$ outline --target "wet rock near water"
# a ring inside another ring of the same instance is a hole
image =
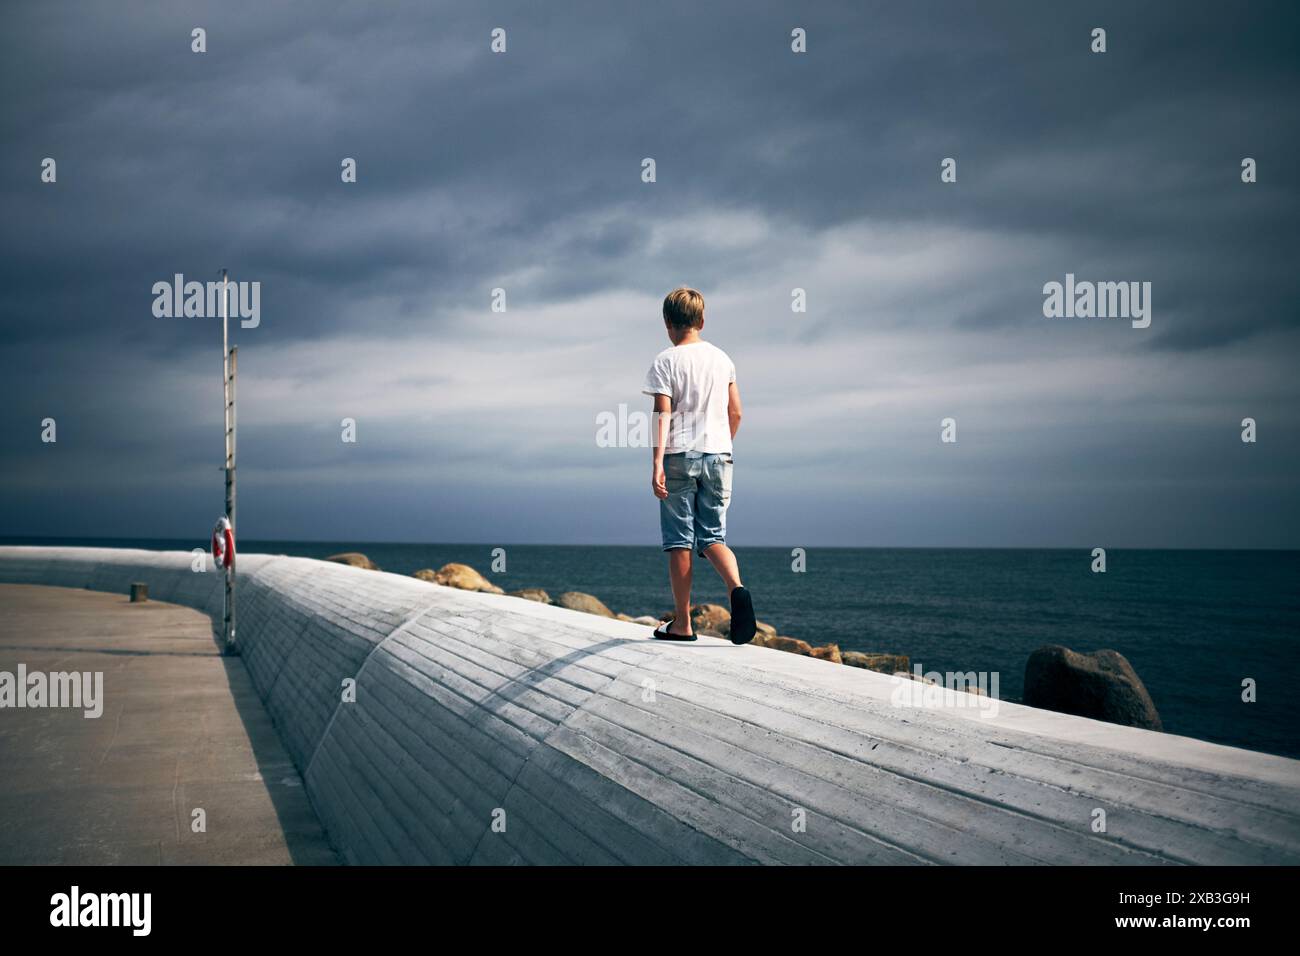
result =
[[[754,645],[812,657],[812,645],[805,641],[785,636],[756,634],[752,642]]]
[[[1026,705],[1145,729],[1162,730],[1162,723],[1153,701],[1141,680],[1124,656],[1113,650],[1100,650],[1089,654],[1079,653],[1058,645],[1045,645],[1031,654],[1026,667],[1024,701]]]
[[[325,559],[330,562],[339,563],[354,567],[370,570],[381,570],[366,555],[358,552],[346,552],[333,555]]]
[[[610,618],[614,618],[615,614],[596,597],[582,592],[570,591],[558,595],[554,600],[554,604],[568,609]]]
[[[910,671],[910,660],[908,655],[876,653],[868,653],[853,651],[844,651],[842,654],[843,664],[887,674],[892,674]]]
[[[490,582],[470,566],[457,563],[448,563],[436,571],[429,569],[423,569],[414,573],[414,577],[444,586],[452,587],[464,590],[496,594],[504,594],[503,590]]]
[[[839,664],[843,663],[841,650],[837,644],[832,643],[822,646],[813,647],[811,656],[818,659],[827,660],[833,663]]]
[[[729,610],[719,605],[706,603],[692,606],[691,620],[694,631],[698,634],[706,634],[710,636],[725,636],[724,627],[729,631],[731,617]]]
[[[771,625],[761,621],[756,621],[756,637],[754,643],[756,643],[758,636],[776,637],[778,633],[777,629]],[[730,638],[730,619],[728,616],[728,620],[720,626],[720,636]]]

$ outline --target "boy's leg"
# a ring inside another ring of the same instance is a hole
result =
[[[734,644],[748,643],[756,635],[756,623],[751,596],[741,582],[738,566],[734,553],[725,545],[726,529],[726,512],[730,502],[732,485],[732,456],[728,454],[709,455],[708,467],[695,504],[695,534],[700,553],[708,559],[725,582],[730,596],[731,618],[729,637]]]
[[[747,589],[743,585],[740,578],[737,561],[731,549],[723,543],[718,542],[704,549],[704,554],[725,582],[730,597],[731,611],[731,620],[729,636],[733,643],[740,644],[748,643],[755,636],[756,626],[751,597]]]
[[[725,583],[728,593],[742,585],[737,560],[733,552],[726,544],[718,542],[706,548],[704,554]]]
[[[691,610],[690,598],[692,585],[693,570],[692,553],[690,548],[679,548],[668,551],[670,580],[674,601],[674,621],[668,628],[669,632],[683,635],[691,633],[692,627],[690,614]]]
[[[669,495],[660,501],[660,518],[663,549],[668,555],[670,580],[675,606],[673,626],[667,629],[672,635],[683,636],[692,634],[690,615],[690,597],[692,582],[692,551],[694,544],[694,503],[697,483],[683,452],[664,455],[665,484]]]

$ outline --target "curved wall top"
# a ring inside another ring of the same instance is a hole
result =
[[[904,706],[897,695],[912,682],[847,666],[708,638],[691,645],[660,645],[640,626],[503,596],[457,591],[412,578],[301,558],[240,555],[238,638],[244,660],[333,841],[348,860],[360,863],[783,863],[993,864],[1300,863],[1300,761],[1002,703],[993,716],[963,693],[924,707]],[[0,547],[0,581],[126,592],[132,580],[148,582],[151,598],[195,607],[220,622],[222,576],[191,571],[189,552]],[[356,679],[356,702],[342,703],[342,684]],[[1106,833],[1092,832],[1097,807],[1106,810]]]

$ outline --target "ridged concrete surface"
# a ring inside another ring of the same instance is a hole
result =
[[[991,718],[962,693],[932,709],[898,706],[900,679],[785,653],[705,638],[690,646],[648,641],[648,628],[507,597],[463,592],[406,577],[299,558],[240,555],[239,638],[245,662],[333,842],[356,863],[500,863],[1271,864],[1300,862],[1300,761],[1002,703]],[[188,552],[0,547],[0,580],[125,592],[132,581],[146,581],[152,597],[197,608],[220,620],[221,575],[192,572]],[[357,702],[340,702],[345,678],[357,679]],[[1106,832],[1093,831],[1098,809],[1105,812]]]

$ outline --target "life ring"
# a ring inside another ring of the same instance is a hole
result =
[[[214,564],[226,568],[232,568],[234,564],[235,552],[235,546],[232,526],[227,517],[223,516],[217,520],[213,530],[211,545]]]

